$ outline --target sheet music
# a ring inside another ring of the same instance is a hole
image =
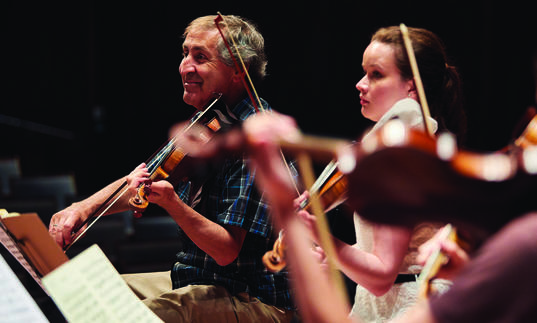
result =
[[[28,262],[21,252],[16,244],[11,237],[6,231],[3,225],[0,222],[0,242],[13,256],[30,275],[42,289],[46,292],[45,288],[42,284],[41,280],[32,266]]]
[[[94,245],[42,278],[44,285],[57,305],[68,321],[72,323],[81,322],[163,322],[152,312],[146,307],[130,289],[98,246]]]
[[[19,280],[4,258],[0,256],[0,305],[1,321],[8,323],[31,322],[48,322],[48,321],[28,292]]]

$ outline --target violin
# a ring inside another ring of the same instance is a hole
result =
[[[177,135],[166,143],[146,161],[150,174],[150,181],[156,181],[166,179],[177,167],[187,154],[187,150],[182,148],[177,141]],[[197,134],[205,134],[214,133],[220,130],[222,125],[216,116],[212,116],[208,117],[208,112],[218,103],[222,96],[220,93],[215,93],[202,110],[194,114],[189,124],[182,132],[183,135],[193,135],[188,133],[189,130],[194,128],[198,130]],[[64,246],[64,253],[76,242],[80,239],[89,228],[115,204],[128,190],[126,180],[125,180],[95,211],[72,232],[75,237],[71,243]],[[138,189],[136,195],[129,199],[129,206],[134,212],[134,217],[140,217],[147,207],[148,203],[146,196],[145,184],[142,184]],[[203,126],[200,131],[200,122]],[[80,230],[85,226],[85,230]]]
[[[319,198],[326,213],[343,203],[344,203],[347,197],[348,185],[348,179],[337,167],[337,163],[331,162],[319,177],[317,182],[310,188],[309,192],[318,192]],[[267,269],[273,272],[280,272],[286,265],[284,253],[285,251],[285,233],[280,231],[279,235],[273,246],[273,249],[266,252],[262,259],[264,264]],[[298,209],[305,209],[311,212],[310,207],[309,200],[304,200]]]
[[[351,168],[340,165],[340,169],[347,169],[341,173],[347,181],[346,191],[347,203],[363,217],[374,222],[412,227],[422,221],[446,221],[454,223],[464,231],[475,233],[475,241],[484,239],[515,217],[530,210],[537,209],[537,203],[531,194],[537,190],[537,146],[531,145],[509,152],[490,152],[486,153],[461,150],[457,148],[455,138],[449,134],[441,134],[436,139],[420,131],[408,128],[398,120],[392,120],[359,145],[352,146],[355,166]],[[290,144],[282,143],[284,149],[311,151],[314,155],[337,156],[336,150],[318,149],[310,143],[302,147],[295,143]],[[271,252],[282,250],[281,244]],[[280,252],[275,259],[283,259]]]
[[[431,282],[435,277],[441,267],[449,261],[449,258],[439,250],[435,250],[423,267],[417,280],[419,283],[418,297],[425,300],[432,292]],[[512,141],[512,143],[500,151],[506,154],[512,154],[529,147],[537,145],[537,114],[533,111],[529,111],[528,115],[531,119],[519,137]],[[441,239],[455,242],[468,253],[472,248],[468,242],[468,240],[462,239],[457,233],[456,228],[449,224],[443,228]],[[512,167],[507,173],[511,175],[515,172]],[[476,173],[476,169],[472,169],[472,173]],[[463,169],[461,166],[459,169]]]
[[[187,154],[186,148],[177,143],[177,136],[175,136],[165,144],[147,163],[150,174],[149,182],[167,179]],[[215,133],[221,129],[221,125],[218,119],[214,117],[204,121],[205,113],[215,105],[220,99],[223,94],[216,94],[199,114],[193,118],[188,126],[181,131],[179,135],[189,135],[189,130],[194,128],[197,132],[195,135],[199,137],[206,137],[202,140],[207,142],[209,133]],[[134,217],[139,218],[146,209],[149,203],[147,200],[146,187],[144,183],[138,187],[136,195],[129,199],[129,208],[134,212]],[[204,126],[202,129],[193,127],[200,123]],[[204,130],[210,130],[210,132],[202,131]]]
[[[319,197],[325,212],[327,212],[342,204],[346,199],[346,195],[348,188],[348,179],[337,167],[337,163],[331,162],[320,175],[318,179],[310,189],[309,192],[318,192]],[[309,209],[309,200],[304,200],[299,208],[304,209]]]
[[[533,167],[537,166],[537,155],[536,146],[528,146],[515,151],[480,153],[457,150],[453,139],[440,135],[436,141],[410,130],[389,129],[392,123],[376,139],[369,151],[356,152],[358,164],[353,172],[349,174],[349,203],[363,217],[371,221],[412,227],[420,221],[439,221],[452,223],[445,238],[456,242],[465,250],[473,249],[473,245],[485,239],[515,217],[537,208],[533,192],[537,191],[537,182],[536,171]],[[438,249],[427,261],[418,279],[420,297],[426,297],[431,289],[429,284],[447,259]],[[392,143],[385,132],[390,132],[397,140]],[[473,235],[463,235],[469,232]]]
[[[392,120],[358,145],[351,145],[349,141],[303,135],[300,140],[291,142],[279,141],[280,146],[285,153],[298,155],[304,153],[314,156],[317,161],[338,160],[338,169],[346,180],[346,203],[363,217],[373,222],[411,227],[422,221],[448,222],[462,231],[472,232],[476,240],[485,239],[514,218],[537,208],[534,194],[537,190],[537,146],[533,145],[510,152],[475,152],[458,149],[455,138],[447,133],[433,138],[418,130],[408,128],[400,120]],[[225,133],[219,132],[199,152],[189,154],[198,164],[218,162],[231,153],[249,151],[249,140],[241,129],[234,129]],[[284,235],[263,262],[269,269],[280,270],[285,266],[284,255],[285,244],[281,243],[285,239]],[[271,267],[271,262],[276,265],[284,265],[280,267]]]
[[[348,203],[364,218],[381,223],[412,226],[421,221],[449,221],[476,232],[482,232],[485,236],[497,230],[513,218],[537,207],[537,203],[532,195],[536,190],[537,157],[536,146],[531,146],[509,154],[500,152],[482,153],[458,150],[454,139],[442,134],[435,140],[421,133],[390,122],[370,143],[365,143],[355,150],[357,166],[347,174],[349,181]]]

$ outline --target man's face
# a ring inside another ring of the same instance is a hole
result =
[[[217,29],[193,31],[189,32],[183,44],[183,58],[179,67],[179,72],[181,76],[184,89],[183,100],[188,104],[193,106],[199,110],[201,110],[214,93],[227,93],[232,83],[232,78],[235,72],[233,67],[225,65],[219,58],[217,48],[218,41],[221,37]]]

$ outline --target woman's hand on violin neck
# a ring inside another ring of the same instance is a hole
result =
[[[306,189],[300,196],[295,199],[294,198],[293,204],[294,208],[298,210],[302,208],[302,204],[309,199],[310,196],[308,191]]]
[[[320,239],[319,233],[317,229],[317,227],[316,220],[317,222],[316,216],[304,210],[301,210],[297,212],[297,217],[298,215],[303,223],[304,223],[310,234],[309,238],[317,243],[319,243]]]
[[[323,248],[317,245],[313,246],[312,249],[311,248],[313,256],[319,263],[321,268],[326,271],[328,272],[329,269],[328,266],[326,254],[325,253]]]
[[[438,230],[434,236],[424,243],[418,248],[418,254],[416,261],[423,266],[435,251],[439,250],[449,258],[448,263],[441,267],[436,276],[438,278],[451,279],[457,275],[458,273],[470,259],[468,253],[455,242],[444,238],[443,230],[446,230],[446,226],[442,229]]]

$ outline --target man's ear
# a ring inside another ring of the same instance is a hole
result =
[[[242,78],[247,76],[241,71],[243,70],[239,71],[235,70],[235,71],[232,78],[234,82],[235,81],[238,82],[242,82]],[[249,69],[249,65],[247,64],[245,64],[245,67],[248,72]]]
[[[242,77],[242,72],[235,70],[232,76],[232,81],[235,82],[243,82],[241,81]]]

